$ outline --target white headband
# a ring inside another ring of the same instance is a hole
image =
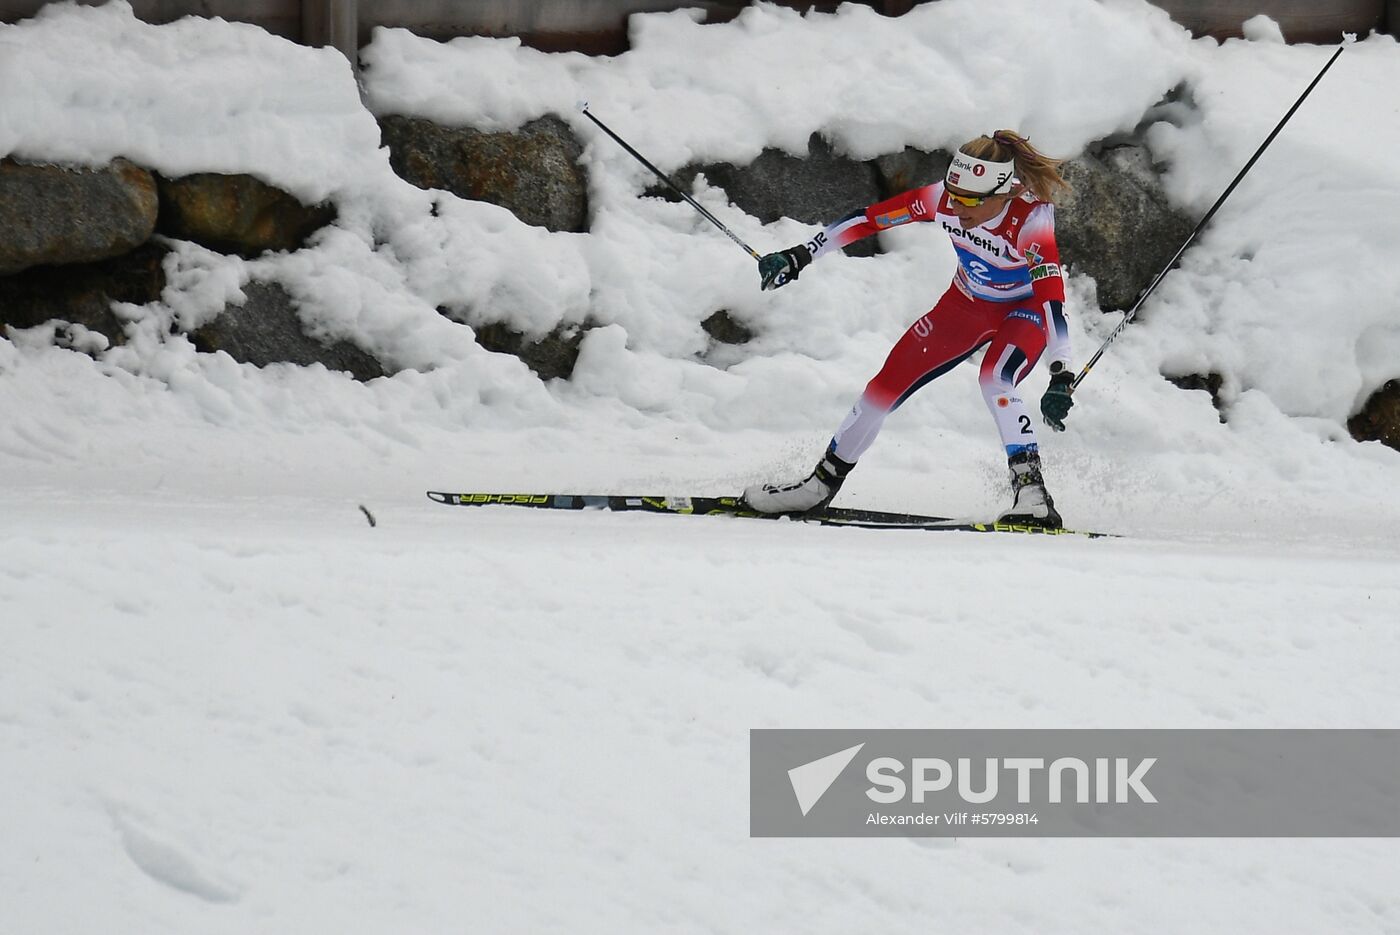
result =
[[[986,195],[1007,193],[1011,191],[1014,174],[1014,161],[998,162],[981,159],[957,150],[945,175],[946,183],[965,191]]]

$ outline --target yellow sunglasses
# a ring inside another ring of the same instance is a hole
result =
[[[946,193],[951,200],[967,207],[978,207],[988,201],[991,196],[964,196],[948,192]]]

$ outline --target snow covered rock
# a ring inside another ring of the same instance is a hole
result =
[[[828,142],[814,133],[809,140],[807,156],[797,157],[773,148],[766,149],[750,163],[740,166],[718,163],[686,167],[675,174],[674,179],[682,189],[690,189],[697,174],[703,174],[709,184],[723,189],[732,203],[748,214],[766,224],[785,217],[816,225],[825,225],[856,209],[881,200],[878,174],[872,164],[854,160],[836,153]],[[854,256],[874,256],[878,251],[878,242],[871,238],[846,247],[846,254]],[[653,188],[648,193],[675,198],[667,189]]]
[[[561,325],[542,335],[527,335],[505,323],[494,322],[471,325],[476,342],[488,351],[516,356],[542,380],[567,379],[571,377],[579,356],[581,343],[590,326],[573,324]],[[453,320],[465,323],[465,317],[453,310],[439,309],[441,313]]]
[[[0,324],[29,329],[53,320],[65,321],[104,335],[110,344],[121,344],[124,340],[121,322],[111,309],[114,301],[141,305],[157,300],[166,284],[163,262],[167,249],[149,241],[135,250],[104,261],[60,266],[38,266],[8,277],[0,277]]]
[[[1219,418],[1222,423],[1226,422],[1226,404],[1222,396],[1222,392],[1224,385],[1224,376],[1219,373],[1214,372],[1206,374],[1189,374],[1181,376],[1165,375],[1166,380],[1181,389],[1191,391],[1202,391],[1207,393],[1210,397],[1212,405],[1219,414]]]
[[[735,318],[728,310],[722,309],[713,313],[701,322],[702,329],[715,341],[723,344],[742,345],[754,339],[754,330],[743,321]]]
[[[390,115],[380,121],[384,143],[389,149],[392,168],[400,177],[424,189],[443,189],[464,198],[483,201],[509,209],[523,222],[555,231],[583,232],[588,220],[587,179],[579,163],[583,147],[566,123],[551,115],[528,122],[517,131],[497,133],[443,126],[426,119]]]
[[[902,152],[876,157],[875,165],[880,177],[883,198],[893,197],[911,189],[943,179],[951,159],[951,154],[943,151],[927,152],[907,146]]]
[[[1400,450],[1400,379],[1394,379],[1387,382],[1370,397],[1360,411],[1348,421],[1348,428],[1356,439],[1364,441],[1377,440],[1390,447]]]
[[[1087,153],[1066,163],[1061,171],[1074,190],[1057,197],[1056,233],[1062,257],[1072,271],[1095,278],[1099,305],[1105,310],[1126,309],[1175,253],[1195,225],[1191,219],[1169,206],[1161,190],[1145,183],[1138,159],[1110,150],[1101,156]]]
[[[157,190],[152,174],[124,159],[117,159],[100,168],[85,168],[23,164],[8,160],[0,161],[0,229],[6,232],[0,240],[0,275],[8,275],[36,265],[80,263],[115,257],[148,240],[155,226],[157,214]]]
[[[251,258],[270,250],[294,250],[302,246],[309,235],[335,219],[337,210],[330,204],[305,206],[293,196],[250,175],[238,174],[198,173],[175,179],[157,178],[160,203],[158,228],[161,233],[177,239],[190,240],[217,251]]]
[[[242,305],[228,305],[213,322],[200,328],[191,335],[196,348],[204,352],[224,351],[239,362],[263,366],[283,362],[306,366],[319,363],[331,370],[346,371],[357,380],[364,381],[385,375],[383,367],[374,357],[347,341],[324,341],[307,335],[290,296],[279,283],[254,281],[242,286],[245,299]]]

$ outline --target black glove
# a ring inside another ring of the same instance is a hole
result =
[[[785,250],[763,256],[759,261],[759,270],[761,278],[761,288],[766,291],[777,288],[797,279],[801,270],[812,262],[811,252],[806,245],[800,244]]]
[[[1065,431],[1064,421],[1073,405],[1072,392],[1074,377],[1062,362],[1055,362],[1051,367],[1051,375],[1049,385],[1040,402],[1044,422],[1056,431]]]

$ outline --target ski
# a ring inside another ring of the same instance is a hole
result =
[[[762,513],[751,509],[737,497],[628,495],[524,494],[427,491],[428,498],[445,505],[472,506],[504,505],[553,510],[605,510],[615,512],[667,513],[689,515],[722,515],[761,519],[780,519],[783,515]],[[831,507],[799,517],[802,521],[835,524],[861,523],[893,527],[947,523],[949,518],[922,514]]]
[[[1049,536],[1076,536],[1086,538],[1119,538],[1118,534],[1063,528],[1049,528],[1041,526],[1000,522],[968,522],[955,520],[933,523],[903,523],[889,524],[874,522],[846,522],[838,520],[818,519],[811,521],[830,526],[845,526],[864,529],[887,529],[962,532],[997,533]]]
[[[1021,534],[1028,535],[1070,535],[1091,538],[1110,537],[1114,534],[996,522],[971,522],[923,514],[831,507],[798,516],[762,513],[751,509],[736,497],[665,496],[659,495],[600,495],[461,492],[428,491],[427,496],[435,502],[456,506],[484,506],[503,505],[539,509],[572,511],[593,510],[685,515],[713,515],[770,520],[783,519],[820,525],[870,529],[890,529]]]

